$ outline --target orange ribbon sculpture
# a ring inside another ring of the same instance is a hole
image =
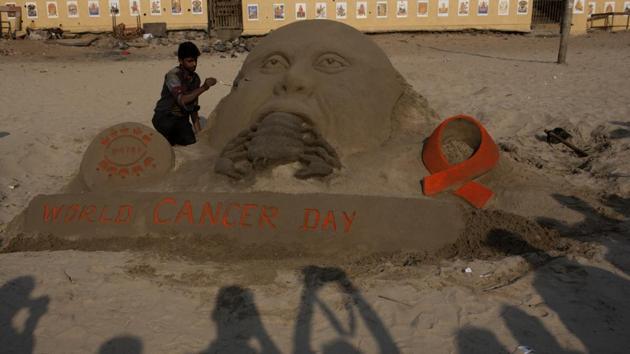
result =
[[[424,144],[422,155],[423,162],[431,174],[423,179],[423,193],[428,196],[434,195],[452,186],[462,184],[453,193],[461,197],[477,208],[482,208],[493,195],[492,191],[486,187],[471,180],[486,173],[497,165],[499,157],[499,149],[484,127],[474,118],[464,115],[458,115],[447,119],[440,124]],[[465,142],[475,150],[471,157],[462,162],[451,165],[442,151],[442,143],[452,139],[456,139]]]

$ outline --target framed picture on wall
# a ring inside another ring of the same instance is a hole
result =
[[[417,11],[417,17],[428,17],[429,8],[429,4],[428,0],[417,0],[417,7],[416,5]]]
[[[489,8],[490,0],[478,0],[477,11],[477,15],[480,16],[487,16],[489,11]]]
[[[327,17],[327,3],[326,3],[319,2],[315,4],[315,17],[318,19],[326,19]]]
[[[79,14],[78,1],[74,0],[70,0],[72,1],[67,1],[67,9],[68,17],[71,18],[78,18],[79,16]]]
[[[438,16],[441,17],[447,17],[449,13],[449,0],[438,0]]]
[[[108,6],[108,11],[110,14],[110,16],[114,15],[116,16],[120,16],[120,1],[118,0],[109,0]]]
[[[10,20],[12,20],[16,18],[16,13],[14,12],[7,12],[7,18]],[[5,6],[16,6],[16,3],[14,2],[5,2]]]
[[[346,19],[347,17],[347,2],[339,2],[337,3],[336,4],[336,18],[339,19]]]
[[[58,18],[58,7],[56,2],[49,2],[51,1],[47,2],[46,3],[47,17],[50,18]]]
[[[517,0],[517,15],[527,15],[528,11],[528,7],[529,1],[527,0]]]
[[[203,4],[201,0],[191,0],[191,11],[193,15],[202,15],[203,13]]]
[[[365,19],[367,18],[368,8],[368,3],[365,1],[358,1],[356,4],[356,15],[355,15],[357,19]]]
[[[377,1],[376,6],[377,18],[387,18],[387,2],[383,1]]]
[[[171,14],[174,15],[182,15],[182,9],[181,0],[171,0]]]
[[[458,16],[468,16],[470,11],[470,4],[469,0],[458,0],[458,12],[457,10]]]
[[[397,2],[396,15],[397,18],[406,18],[408,15],[408,4],[407,0],[398,0]]]
[[[139,16],[140,14],[140,5],[139,0],[129,0],[129,7],[130,15],[133,16]]]
[[[304,3],[296,3],[295,6],[295,15],[296,19],[301,20],[305,19],[307,18],[306,9],[306,4]]]
[[[285,18],[285,5],[283,4],[273,4],[272,7],[273,8],[274,20],[284,20]]]
[[[248,4],[247,7],[247,17],[248,21],[258,21],[259,19],[259,11],[258,13],[259,8],[258,4]]]
[[[604,5],[604,12],[614,12],[615,10],[615,2],[605,2]]]
[[[91,17],[100,17],[100,2],[97,0],[88,0],[88,16]]]
[[[588,3],[587,16],[589,17],[594,13],[596,13],[596,2],[590,2]]]
[[[623,8],[623,12],[627,14],[630,14],[630,1],[626,1],[628,2],[624,2]]]
[[[509,13],[509,0],[498,0],[498,15],[501,16],[507,16]]]
[[[159,16],[163,13],[162,12],[161,0],[150,0],[149,6],[150,8],[149,12],[151,16]]]
[[[33,2],[26,2],[25,5],[27,11],[26,12],[27,18],[32,19],[37,19],[38,17],[38,13],[37,4]]]
[[[575,0],[573,6],[573,13],[576,14],[580,14],[584,13],[585,6],[584,4],[584,0]]]

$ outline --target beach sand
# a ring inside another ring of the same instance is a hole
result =
[[[540,247],[525,243],[518,234],[502,233],[497,250],[483,245],[464,245],[451,257],[429,261],[381,255],[344,262],[333,260],[314,263],[265,257],[232,261],[184,258],[163,252],[67,250],[51,244],[37,252],[17,250],[0,255],[0,346],[11,352],[70,353],[310,352],[323,353],[525,353],[524,345],[542,353],[625,353],[630,344],[626,329],[630,327],[630,263],[627,256],[630,246],[630,83],[626,69],[630,54],[630,33],[595,33],[570,39],[567,65],[555,65],[559,38],[487,33],[385,34],[371,36],[411,86],[426,99],[441,119],[463,112],[479,119],[500,146],[505,164],[485,180],[502,186],[488,214],[506,210],[533,223],[522,232],[548,240],[538,222],[562,236]],[[0,108],[0,235],[35,195],[61,193],[76,176],[83,154],[95,135],[111,125],[128,121],[151,125],[152,110],[160,92],[164,73],[175,64],[172,47],[131,48],[128,54],[95,48],[69,48],[34,41],[1,42],[1,65]],[[216,54],[201,56],[197,71],[201,77],[211,76],[231,84],[246,56],[222,58]],[[564,128],[573,135],[573,142],[590,154],[581,159],[561,145],[547,145],[543,129]],[[231,87],[220,83],[200,98],[201,114],[206,118]],[[185,160],[192,149],[175,147],[177,160]],[[507,188],[515,176],[520,176],[514,191]],[[360,188],[381,188],[364,181]],[[407,185],[391,195],[407,191]]]

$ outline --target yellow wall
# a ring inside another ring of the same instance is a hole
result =
[[[429,12],[427,17],[417,17],[416,0],[408,0],[408,13],[406,18],[398,18],[396,12],[397,0],[387,0],[388,18],[376,18],[376,6],[377,0],[367,0],[368,6],[368,14],[366,19],[356,19],[356,6],[357,0],[347,0],[347,19],[336,19],[335,4],[344,1],[320,0],[270,0],[243,0],[244,34],[262,34],[296,20],[295,3],[306,3],[306,19],[315,19],[315,4],[324,1],[327,5],[327,18],[346,23],[362,31],[373,32],[413,30],[450,30],[471,28],[522,31],[530,31],[532,0],[528,0],[527,15],[517,15],[516,0],[509,0],[509,10],[507,16],[498,16],[498,0],[490,0],[489,13],[485,16],[477,16],[477,10],[478,0],[469,0],[470,7],[468,16],[459,16],[457,12],[458,0],[449,0],[449,13],[447,17],[439,17],[437,12],[438,6],[438,0],[429,0]],[[273,4],[281,4],[285,3],[285,20],[274,20]],[[248,20],[248,5],[258,4],[258,21]]]
[[[586,9],[588,10],[588,3],[595,2],[595,13],[602,13],[606,12],[605,7],[607,3],[615,3],[614,12],[623,12],[625,3],[630,3],[630,0],[584,0],[587,5]],[[615,16],[614,22],[615,26],[625,26],[628,16]],[[601,26],[605,23],[603,19],[592,22],[594,26]],[[612,31],[620,31],[625,30],[625,27],[614,27]]]
[[[59,27],[67,31],[84,32],[112,31],[112,20],[109,14],[109,0],[97,0],[100,5],[100,17],[89,17],[88,12],[88,0],[76,0],[79,12],[76,18],[69,18],[67,6],[68,0],[0,0],[0,4],[11,3],[16,3],[22,8],[23,28],[29,27],[34,28]],[[140,4],[140,14],[142,23],[166,22],[168,29],[207,29],[207,1],[202,0],[202,14],[193,14],[191,10],[191,0],[181,0],[182,15],[171,15],[171,0],[161,0],[162,15],[156,16],[150,14],[150,0],[138,0]],[[136,27],[136,17],[130,15],[130,0],[119,0],[120,6],[120,14],[117,18],[117,23],[123,23],[128,27]],[[57,2],[58,18],[49,18],[47,15],[46,2]],[[37,4],[37,19],[27,18],[27,9],[24,5],[31,2]],[[3,20],[7,19],[4,14]]]
[[[244,35],[263,34],[296,20],[295,3],[306,3],[306,19],[315,19],[315,4],[320,2],[327,3],[327,18],[349,24],[364,32],[375,32],[417,30],[452,30],[469,28],[522,31],[530,31],[533,0],[528,0],[527,15],[517,15],[517,0],[509,0],[508,16],[498,16],[498,0],[490,0],[488,16],[478,16],[477,11],[478,0],[469,0],[469,16],[457,16],[458,0],[449,0],[449,13],[447,17],[441,17],[437,15],[438,0],[428,0],[429,6],[428,17],[418,17],[416,10],[417,0],[408,0],[407,17],[401,18],[396,15],[397,0],[366,0],[368,7],[367,19],[356,19],[356,8],[357,0],[347,0],[347,19],[337,19],[335,15],[335,4],[344,0],[242,0]],[[46,4],[49,0],[0,0],[0,4],[15,3],[23,9],[23,28],[30,27],[35,28],[60,27],[67,31],[82,32],[91,32],[112,31],[112,22],[109,13],[109,0],[97,0],[100,5],[101,13],[99,17],[88,17],[88,0],[76,0],[79,11],[78,18],[68,18],[67,0],[56,0],[58,11],[58,18],[48,18]],[[207,29],[207,0],[202,0],[202,14],[193,14],[191,0],[181,0],[182,15],[172,15],[171,8],[172,0],[161,0],[162,15],[150,15],[150,0],[138,0],[140,4],[141,23],[166,22],[168,29]],[[596,13],[604,12],[604,4],[610,0],[582,0],[584,9],[582,13],[574,10],[572,33],[577,34],[584,33],[587,27],[588,7],[589,2],[596,2]],[[130,0],[119,0],[121,13],[117,18],[117,23],[123,23],[129,27],[135,27],[136,22],[135,16],[131,16],[129,6]],[[388,14],[387,18],[376,18],[376,1],[387,1]],[[273,4],[285,4],[285,20],[275,20],[273,17]],[[24,4],[32,2],[37,5],[38,15],[36,19],[27,18],[27,9]],[[248,20],[248,5],[258,4],[258,21]],[[624,4],[630,0],[614,0],[616,13],[623,11]],[[625,23],[626,18],[618,15],[615,22],[619,24]],[[6,20],[5,13],[2,20]]]

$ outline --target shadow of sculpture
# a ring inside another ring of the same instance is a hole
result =
[[[367,327],[377,344],[378,352],[382,353],[393,354],[400,352],[388,331],[381,321],[376,313],[366,301],[341,269],[330,267],[307,266],[302,270],[304,285],[301,297],[301,302],[295,326],[294,341],[294,353],[301,354],[320,352],[327,354],[340,353],[352,354],[361,352],[347,341],[357,334],[357,317],[356,311]],[[311,340],[313,315],[317,305],[325,317],[338,334],[339,338],[323,345],[321,350],[313,350]],[[319,298],[318,291],[328,284],[334,284],[350,300],[344,303],[348,316],[348,322],[347,327],[340,321],[331,307]]]
[[[509,255],[513,252],[518,241],[525,243],[517,249],[529,249],[532,253],[522,254],[534,270],[533,286],[542,298],[542,304],[554,312],[567,330],[580,341],[588,353],[625,353],[630,346],[630,338],[627,334],[627,328],[630,328],[630,304],[627,300],[630,295],[630,281],[618,275],[603,269],[582,264],[564,257],[552,257],[545,252],[530,245],[519,236],[508,231],[496,229],[489,233],[486,241],[488,245]],[[550,333],[536,315],[529,314],[521,308],[513,306],[505,306],[502,312],[502,317],[506,325],[518,343],[531,347],[538,353],[549,353],[572,354],[577,352],[562,348],[554,333]],[[484,346],[489,345],[495,348],[497,353],[510,353],[515,352],[501,346],[489,331],[474,327],[466,327],[458,332],[457,337],[459,352],[469,354],[486,352]]]
[[[212,320],[217,324],[217,337],[202,354],[228,353],[233,354],[247,354],[251,353],[272,354],[279,354],[280,352],[267,333],[263,325],[258,311],[255,304],[253,295],[250,290],[237,286],[229,286],[221,289],[216,299],[216,304],[212,314]],[[257,341],[260,351],[251,345],[252,339]]]
[[[47,312],[49,301],[49,296],[44,296],[37,298],[31,298],[31,294],[35,287],[35,279],[31,276],[21,276],[13,279],[5,283],[0,289],[0,352],[4,353],[21,354],[28,354],[33,353],[35,345],[34,331],[41,317]],[[23,323],[16,323],[17,317],[21,310],[27,310],[28,316]],[[20,328],[14,328],[16,324]]]
[[[143,350],[143,346],[142,342],[139,337],[131,336],[119,336],[110,339],[101,345],[99,349],[98,354],[141,354]]]

